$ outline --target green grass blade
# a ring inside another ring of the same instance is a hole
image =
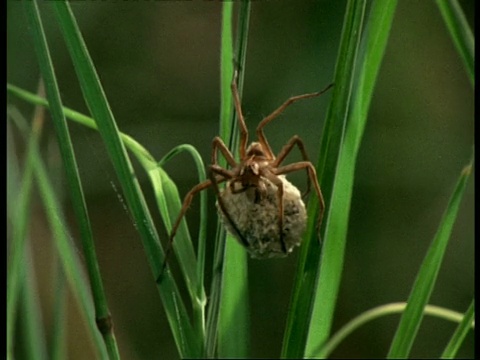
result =
[[[50,358],[53,360],[64,360],[67,356],[66,350],[67,336],[65,326],[68,322],[67,301],[66,281],[65,274],[58,260],[55,265],[54,272],[55,285],[54,292],[55,299],[54,303],[53,318],[51,328],[52,336],[51,334]]]
[[[176,217],[180,210],[180,200],[176,186],[163,169],[159,168],[157,162],[149,152],[139,143],[134,139],[126,134],[120,133],[120,137],[125,145],[133,154],[146,171],[153,186],[158,204],[162,204],[159,208],[166,226],[169,230],[171,226],[170,219]],[[13,85],[7,83],[7,92],[10,94],[33,104],[49,107],[48,102],[44,99],[29,92]],[[62,107],[67,118],[92,129],[98,130],[96,123],[92,118],[66,107]],[[188,234],[188,229],[185,225],[178,230],[179,240],[186,238],[185,230]],[[170,312],[170,314],[175,314],[176,299],[168,304],[171,305],[175,311]],[[187,285],[195,284],[195,281],[186,279]],[[193,287],[189,286],[189,292],[194,294]],[[184,250],[188,254],[193,254],[193,250]],[[188,271],[183,274],[187,277],[192,271]],[[166,274],[167,278],[171,278],[170,274]],[[196,299],[197,303],[202,300]],[[194,264],[190,261],[190,265]]]
[[[454,43],[459,53],[466,68],[469,79],[473,87],[475,80],[474,49],[474,37],[460,5],[457,0],[436,0],[438,6]]]
[[[179,262],[184,268],[184,274],[188,280],[186,272],[190,270],[196,273],[194,278],[199,278],[195,288],[193,283],[191,287],[195,327],[197,333],[203,340],[205,337],[205,308],[207,302],[204,287],[205,258],[207,214],[207,193],[204,191],[200,193],[200,222],[198,239],[197,260],[197,265],[196,269],[192,266],[191,257],[195,258],[194,254],[190,253],[191,246],[182,246],[180,245],[191,244],[191,240],[185,220],[181,225],[176,235],[177,239],[173,244]],[[162,212],[162,218],[176,219],[181,209],[182,205],[179,200],[178,191],[175,185],[166,174],[161,167],[173,158],[182,152],[188,152],[192,157],[195,163],[197,170],[199,183],[206,181],[205,167],[200,155],[192,145],[184,144],[176,147],[169,152],[158,162],[158,166],[155,170],[161,179],[161,186],[165,191],[165,201],[157,196],[157,202]],[[169,232],[171,229],[171,221],[166,227]],[[161,192],[159,188],[154,191],[157,195]]]
[[[143,146],[130,136],[120,132],[120,137],[125,146],[132,152],[144,168],[146,171],[157,166],[154,158]],[[47,100],[28,91],[11,84],[7,84],[7,92],[12,95],[35,105],[40,105],[50,109],[50,106]],[[98,127],[94,119],[81,113],[67,107],[62,107],[64,113],[67,118],[91,129],[98,130]]]
[[[347,234],[356,160],[367,119],[368,110],[379,70],[387,42],[396,4],[396,0],[389,1],[373,2],[362,41],[361,52],[358,63],[357,81],[352,99],[352,110],[348,120],[347,129],[337,165],[337,169],[324,236],[324,245],[318,280],[306,348],[305,357],[314,357],[314,350],[327,340],[330,333],[338,292],[340,285]]]
[[[341,342],[353,332],[365,324],[378,318],[393,314],[402,314],[405,310],[408,303],[390,303],[373,308],[357,316],[351,320],[336,332],[318,351],[314,351],[315,358],[328,358],[329,356]],[[424,310],[424,314],[444,319],[449,321],[461,323],[464,318],[462,314],[445,308],[431,305],[427,305]],[[474,328],[474,324],[471,318],[467,325],[467,329]]]
[[[30,244],[26,244],[24,256],[25,264],[25,273],[24,271],[25,280],[23,283],[23,303],[21,319],[24,325],[23,334],[24,332],[24,338],[22,342],[24,345],[29,344],[25,348],[26,359],[31,359],[42,360],[48,358],[44,331],[42,317],[38,295],[35,270],[33,264],[33,258]]]
[[[95,120],[121,185],[128,207],[131,212],[142,240],[151,270],[155,279],[160,275],[164,260],[164,256],[152,218],[148,210],[147,205],[134,171],[123,144],[112,113],[91,59],[68,2],[53,2],[53,6],[61,29],[74,64],[84,97]],[[158,285],[160,295],[181,357],[191,357],[202,356],[201,340],[195,336],[186,310],[170,271],[167,269]]]
[[[25,244],[27,238],[28,226],[30,219],[30,206],[33,184],[33,163],[41,128],[41,116],[35,116],[34,123],[37,131],[32,131],[28,143],[27,155],[24,170],[20,180],[16,175],[15,166],[11,172],[12,167],[18,164],[11,154],[13,154],[13,145],[8,153],[9,166],[7,173],[7,181],[10,197],[7,204],[7,215],[12,224],[11,237],[11,241],[9,245],[7,269],[7,302],[6,306],[7,318],[6,328],[7,342],[7,358],[14,359],[13,348],[13,343],[15,335],[15,322],[20,296],[21,289],[25,286],[24,264]],[[20,183],[19,187],[16,186]]]
[[[225,259],[223,275],[222,295],[220,309],[219,331],[218,356],[224,358],[244,358],[248,356],[250,340],[249,321],[248,280],[248,257],[246,251],[231,235],[227,234],[225,246]],[[235,56],[236,62],[239,66],[238,90],[241,98],[243,90],[250,17],[251,1],[240,2],[237,26],[236,52]],[[221,122],[229,120],[230,128],[230,137],[226,137],[230,144],[230,148],[233,154],[238,154],[238,122],[232,99],[231,87],[232,75],[231,71],[232,63],[232,57],[228,58],[225,55],[222,59],[222,87],[221,91],[222,97],[222,108],[230,105],[230,117],[224,118]],[[224,26],[222,30],[222,35],[231,36],[231,28]],[[228,129],[229,125],[225,124],[223,128]],[[232,48],[226,44],[227,49]],[[226,50],[224,54],[230,52]]]
[[[171,228],[172,219],[175,219],[180,210],[180,201],[177,188],[165,171],[159,170],[157,162],[151,154],[139,143],[134,139],[126,134],[120,133],[120,137],[125,146],[133,153],[148,175],[154,189],[158,206],[167,230]],[[193,246],[191,242],[187,227],[183,224],[178,231],[175,247],[180,243],[185,242],[180,246],[182,255],[180,260],[185,258],[181,263],[182,268],[190,294],[194,294],[198,293],[198,285],[203,288],[202,281],[196,280],[197,276]],[[50,106],[46,100],[27,91],[11,84],[7,84],[7,91],[8,93],[35,105]],[[67,118],[92,129],[98,130],[96,123],[92,118],[66,107],[62,107]],[[204,301],[197,297],[194,302]],[[171,192],[164,191],[164,188],[171,189]],[[186,249],[189,245],[190,249]]]
[[[24,3],[32,34],[42,75],[45,80],[45,88],[50,107],[53,122],[57,137],[70,191],[73,208],[79,227],[89,277],[95,306],[96,319],[107,347],[110,359],[120,359],[119,353],[113,330],[111,318],[106,299],[96,254],[90,222],[73,149],[61,103],[60,95],[47,42],[36,1],[29,1]]]
[[[388,358],[407,358],[409,354],[423,317],[423,310],[428,302],[436,280],[449,239],[458,211],[473,165],[473,157],[470,164],[464,168],[461,174],[432,243],[423,261],[409,297],[406,310],[403,314],[393,340],[388,354]]]
[[[52,185],[49,179],[44,165],[39,155],[38,144],[36,141],[29,141],[29,152],[35,177],[37,181],[41,195],[52,231],[55,245],[61,260],[67,279],[75,298],[78,302],[80,307],[80,312],[84,317],[94,349],[100,358],[107,358],[108,354],[104,343],[95,321],[94,311],[88,283],[85,277],[76,252],[77,251],[72,242],[64,218],[60,205],[57,199]],[[19,129],[25,134],[29,131],[26,121],[22,118],[18,117],[12,117]],[[37,131],[34,126],[33,131]]]
[[[473,300],[463,317],[460,323],[446,347],[444,351],[441,356],[442,359],[450,359],[454,358],[467,334],[472,326],[475,316],[475,304]]]
[[[332,101],[328,111],[322,138],[321,152],[317,169],[317,173],[327,208],[323,219],[328,215],[331,194],[338,155],[347,117],[350,97],[353,84],[354,67],[362,26],[365,5],[365,1],[350,0],[347,5],[339,52],[336,65]],[[320,259],[320,248],[315,226],[318,210],[318,203],[313,199],[309,201],[308,210],[309,223],[305,241],[301,248],[299,263],[295,278],[294,289],[283,342],[282,358],[298,358],[303,357],[307,340],[313,302],[313,292],[316,282]]]

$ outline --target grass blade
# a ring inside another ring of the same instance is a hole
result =
[[[474,55],[474,37],[463,12],[457,0],[436,0],[437,4],[455,45],[459,53],[466,68],[469,79],[472,85],[474,85],[475,76]]]
[[[441,356],[442,359],[450,359],[454,358],[467,334],[472,326],[474,320],[475,314],[475,304],[473,300],[468,309],[464,315],[460,323],[446,347],[444,351]]]
[[[218,356],[224,358],[244,358],[248,356],[249,348],[249,338],[248,275],[248,257],[246,251],[231,235],[227,234],[225,246],[225,260],[223,274],[222,294],[220,308]],[[231,72],[232,60],[226,56],[233,47],[225,43],[226,48],[223,52],[221,73],[222,77],[222,108],[230,107],[230,116],[221,119],[221,123],[229,121],[230,126],[226,124],[221,126],[227,131],[230,127],[230,136],[225,137],[230,144],[230,148],[233,154],[238,154],[238,115],[234,110],[230,85],[233,77]],[[243,1],[239,5],[237,28],[236,51],[235,57],[239,72],[238,83],[239,93],[242,97],[243,90],[248,37],[251,6],[251,1]],[[232,28],[227,25],[222,27],[222,36],[231,37]]]
[[[54,278],[55,280],[55,291],[54,295],[55,297],[53,318],[51,328],[52,335],[51,336],[51,353],[50,358],[53,360],[61,360],[66,358],[66,335],[65,326],[68,322],[67,301],[66,281],[65,274],[60,262],[56,261],[54,270],[55,274]]]
[[[82,243],[95,306],[95,312],[96,320],[105,342],[110,359],[119,359],[120,357],[113,330],[111,318],[106,299],[96,254],[90,222],[73,149],[62,107],[59,91],[47,42],[36,1],[29,1],[24,3],[34,42],[42,75],[46,81],[46,93],[49,101],[52,118],[57,137],[70,191],[73,208],[79,225]]]
[[[177,188],[162,169],[162,166],[180,153],[185,151],[191,154],[197,169],[199,183],[204,182],[206,178],[205,168],[201,157],[197,150],[191,145],[185,144],[176,147],[169,152],[159,161],[156,170],[161,178],[161,186],[168,190],[164,192],[166,202],[159,197],[160,189],[155,190],[158,205],[159,209],[163,209],[162,216],[163,219],[169,218],[174,219],[179,213],[182,206],[179,200],[178,192]],[[204,191],[200,193],[200,220],[197,255],[197,267],[195,271],[198,278],[198,282],[195,289],[190,289],[195,292],[191,294],[194,313],[194,325],[197,335],[203,339],[205,338],[205,309],[207,301],[203,284],[204,282],[205,260],[207,213],[207,193]],[[190,264],[191,258],[196,256],[188,251],[193,247],[183,246],[183,249],[179,246],[191,242],[189,231],[184,221],[178,230],[177,237],[182,238],[189,237],[180,241],[173,241],[179,262],[183,265]],[[168,232],[171,230],[171,220],[167,227]],[[184,275],[188,279],[186,272],[188,270],[185,265]],[[169,193],[174,196],[168,196]],[[193,270],[192,266],[188,267]]]
[[[353,81],[354,66],[360,37],[364,13],[365,1],[350,0],[347,5],[340,46],[335,72],[335,86],[333,90],[332,101],[328,111],[323,133],[320,157],[317,167],[317,175],[319,179],[327,208],[324,218],[330,210],[329,206],[337,160],[348,112],[349,102]],[[287,358],[299,358],[304,356],[313,304],[313,291],[316,282],[320,259],[320,248],[315,228],[318,210],[318,203],[313,199],[309,201],[308,210],[309,223],[305,241],[301,248],[299,263],[295,279],[291,308],[288,316],[286,329],[283,342],[282,357]],[[321,224],[323,230],[325,225]]]
[[[316,358],[327,358],[342,341],[349,335],[357,329],[369,322],[381,317],[393,314],[403,313],[406,309],[407,303],[391,303],[376,307],[361,314],[351,320],[335,333],[319,350],[314,352]],[[460,323],[464,318],[462,314],[448,309],[432,305],[427,305],[424,310],[424,314],[444,319],[446,320]],[[471,318],[467,325],[467,330],[474,327],[472,320]]]
[[[55,10],[59,24],[75,67],[84,97],[95,120],[123,190],[128,207],[131,212],[144,246],[149,264],[155,279],[159,276],[164,260],[164,256],[153,221],[146,205],[144,197],[137,179],[131,175],[135,173],[120,137],[114,118],[90,57],[68,2],[55,2],[51,4]],[[182,357],[191,357],[202,356],[201,340],[195,337],[186,309],[170,272],[168,268],[158,285],[160,294],[177,346]]]
[[[207,318],[207,353],[208,357],[214,357],[218,336],[219,340],[218,351],[218,357],[245,357],[248,350],[248,301],[235,302],[231,300],[245,299],[247,292],[247,258],[245,250],[237,244],[235,239],[231,235],[226,235],[223,225],[218,222],[217,229],[210,302]],[[232,24],[233,3],[224,1],[222,11],[222,29],[221,64],[221,102],[220,135],[234,155],[238,153],[238,136],[236,115],[234,109],[230,87],[233,76],[233,57]],[[250,9],[250,1],[240,2],[239,19],[237,26],[237,36],[235,60],[238,70],[238,89],[241,97],[243,89],[243,76],[245,69],[246,50]],[[226,166],[224,159],[219,159],[220,166]],[[243,341],[238,341],[239,337]]]
[[[23,344],[28,344],[25,348],[26,358],[42,360],[48,358],[47,353],[45,337],[38,293],[35,271],[33,264],[33,259],[31,245],[27,242],[25,249],[24,257],[25,263],[25,270],[24,274],[25,278],[24,282],[22,299],[23,299],[22,315],[21,318],[24,325],[24,335]]]
[[[9,198],[7,204],[7,215],[12,224],[11,244],[9,244],[7,274],[7,358],[14,358],[13,351],[13,341],[15,334],[15,323],[17,308],[22,288],[29,286],[25,283],[24,254],[25,256],[28,227],[30,220],[30,204],[33,186],[34,158],[43,126],[44,112],[42,108],[37,107],[34,115],[33,124],[35,131],[31,131],[28,142],[27,154],[23,174],[21,178],[18,175],[18,162],[14,155],[12,137],[8,137],[9,153],[7,166],[7,186]],[[43,88],[40,84],[39,91]],[[19,188],[16,184],[20,184]]]
[[[63,215],[59,209],[61,208],[57,199],[52,185],[48,177],[47,172],[39,155],[38,142],[29,141],[29,152],[31,159],[34,174],[40,189],[40,194],[44,203],[47,217],[51,227],[56,248],[60,257],[69,284],[77,301],[79,302],[81,313],[84,317],[87,325],[94,349],[98,357],[103,358],[107,358],[107,353],[105,345],[99,332],[95,321],[93,305],[90,295],[88,283],[85,278],[80,262],[76,254],[76,250],[71,240]],[[19,129],[25,134],[29,131],[25,120],[17,116],[12,118]],[[33,131],[37,131],[34,126]]]
[[[126,134],[120,133],[120,138],[127,148],[132,152],[148,174],[156,195],[157,202],[164,205],[159,206],[166,228],[170,227],[172,217],[177,216],[180,208],[180,200],[178,196],[178,191],[173,182],[168,176],[165,171],[158,166],[157,162],[149,152],[140,144],[134,139]],[[7,83],[7,90],[10,94],[33,104],[49,107],[48,102],[44,99],[29,92]],[[67,118],[92,129],[98,130],[96,123],[92,118],[71,109],[64,107],[62,108]],[[179,240],[186,238],[188,236],[182,232],[189,229],[186,226],[179,229]],[[191,285],[195,282],[187,280],[187,285]],[[194,293],[193,288],[189,286],[190,294]],[[169,289],[168,285],[164,285],[162,281],[161,286],[165,286]],[[192,272],[185,272],[186,276]],[[164,190],[164,188],[169,189],[169,191]],[[165,276],[172,277],[169,274]],[[172,306],[176,306],[174,302]],[[187,253],[192,253],[188,250]]]
[[[448,242],[458,211],[473,165],[473,157],[471,161],[463,170],[444,214],[437,232],[420,268],[408,300],[408,304],[406,309],[402,316],[393,340],[388,354],[388,358],[407,358],[409,354],[423,317],[423,310],[428,302],[436,280]]]
[[[344,141],[340,153],[325,231],[323,251],[311,320],[305,355],[307,357],[315,356],[314,350],[329,338],[338,292],[340,285],[348,226],[351,200],[352,195],[356,160],[367,119],[368,111],[374,87],[387,42],[397,0],[385,1],[372,3],[367,25],[363,36],[356,83],[351,114],[349,118]]]

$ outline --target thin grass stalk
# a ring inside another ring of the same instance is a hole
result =
[[[15,359],[13,350],[15,331],[15,323],[21,288],[27,285],[23,284],[25,279],[23,262],[25,253],[25,244],[27,239],[28,225],[30,222],[30,207],[33,185],[33,166],[42,127],[44,111],[40,108],[36,108],[33,123],[33,129],[28,140],[26,160],[20,186],[18,191],[11,192],[19,196],[10,199],[7,209],[12,222],[12,236],[8,255],[7,274],[7,322],[6,326],[7,338],[7,359]],[[16,180],[10,177],[10,181],[11,187],[15,186]]]
[[[369,322],[388,315],[399,314],[403,313],[406,309],[407,303],[403,302],[401,303],[392,303],[379,306],[364,312],[351,320],[343,326],[322,346],[314,351],[315,358],[328,358],[337,347],[343,341],[352,333]],[[432,305],[427,305],[424,310],[424,314],[449,321],[460,323],[464,317],[461,313],[441,307]],[[467,326],[467,330],[474,329],[474,323],[470,320]]]
[[[457,50],[465,66],[469,80],[473,87],[475,81],[474,46],[474,37],[462,9],[457,0],[436,0],[437,4]]]
[[[198,277],[198,281],[196,290],[196,294],[192,298],[193,312],[194,328],[198,336],[205,340],[205,308],[207,302],[203,284],[204,283],[205,261],[205,255],[207,228],[207,193],[204,191],[200,193],[200,222],[198,238],[197,257],[197,265],[196,270]],[[198,183],[203,183],[206,179],[206,174],[204,164],[200,155],[196,149],[191,145],[187,144],[183,144],[176,147],[169,152],[158,162],[158,166],[162,167],[176,156],[182,152],[188,152],[194,160],[197,169],[198,179]]]
[[[41,72],[46,81],[46,92],[50,107],[53,122],[57,137],[70,191],[73,210],[79,225],[80,235],[95,306],[95,318],[100,331],[104,339],[110,359],[119,359],[120,357],[113,329],[113,325],[106,298],[94,245],[93,236],[87,209],[74,152],[61,102],[60,95],[49,50],[38,7],[37,1],[29,1],[24,3],[37,54]]]
[[[55,259],[54,274],[53,278],[55,279],[54,288],[54,297],[55,295],[53,317],[51,329],[51,339],[50,352],[52,360],[61,360],[66,359],[67,355],[66,350],[66,325],[68,322],[67,301],[67,290],[66,286],[67,284],[64,271],[58,258],[56,255]]]
[[[224,227],[218,221],[217,228],[211,291],[211,300],[207,320],[207,357],[214,357],[218,336],[220,340],[218,347],[218,356],[225,357],[234,357],[245,356],[248,350],[247,339],[248,334],[247,330],[248,304],[245,300],[247,292],[247,258],[244,249],[238,245],[233,237],[226,234]],[[235,58],[233,54],[232,33],[232,22],[233,4],[223,3],[222,21],[221,76],[221,104],[220,135],[228,146],[234,156],[238,153],[238,123],[234,109],[230,85],[233,78],[234,66],[238,73],[238,89],[241,97],[243,87],[249,19],[251,6],[250,1],[244,1],[239,4],[238,18],[236,35]],[[225,166],[226,162],[222,158],[219,162],[221,166]],[[237,341],[240,337],[244,341]]]
[[[29,141],[29,146],[33,171],[36,180],[39,187],[39,191],[44,204],[48,220],[52,230],[55,245],[63,266],[69,284],[75,299],[79,302],[80,312],[86,323],[91,342],[97,357],[102,358],[108,358],[105,344],[94,319],[94,310],[88,283],[83,272],[80,260],[77,255],[76,249],[72,242],[64,217],[53,187],[47,174],[47,172],[39,154],[38,142]],[[11,116],[15,124],[25,137],[30,131],[26,122],[21,116]],[[36,132],[36,124],[31,131]]]
[[[157,279],[161,273],[165,258],[152,218],[148,210],[145,199],[132,166],[120,137],[114,118],[90,56],[68,2],[54,2],[52,5],[75,67],[83,94],[91,112],[96,121],[101,135],[121,185],[128,206],[142,240],[150,267],[154,278]],[[201,339],[196,337],[191,324],[184,304],[180,296],[175,282],[168,268],[157,283],[159,292],[181,357],[198,357],[203,353]]]
[[[24,256],[25,266],[23,286],[22,291],[23,293],[22,298],[23,302],[21,319],[24,325],[22,332],[24,336],[22,343],[24,347],[25,355],[27,359],[43,360],[48,358],[47,353],[45,332],[43,328],[42,314],[40,307],[40,302],[36,280],[36,276],[33,262],[32,247],[30,243],[26,243],[24,251]]]
[[[474,328],[475,308],[475,303],[473,299],[471,304],[463,316],[460,322],[453,335],[442,354],[440,359],[454,359],[458,351],[470,329],[470,328]]]
[[[421,265],[410,294],[407,307],[402,316],[394,337],[387,357],[390,359],[395,358],[407,358],[411,350],[423,317],[423,311],[429,300],[435,284],[445,252],[458,212],[462,198],[472,170],[473,162],[473,154],[471,161],[462,171],[441,221],[436,234]]]
[[[248,356],[250,339],[249,320],[248,275],[248,257],[245,250],[231,234],[227,233],[225,241],[225,258],[220,313],[218,357],[229,357],[244,358]],[[234,70],[238,71],[238,90],[241,99],[243,92],[247,49],[251,8],[251,1],[244,1],[239,4],[235,46],[235,57]],[[227,85],[222,89],[222,95],[231,100],[224,99],[226,103],[230,103],[230,119],[229,124],[231,124],[230,135],[227,139],[230,148],[235,157],[239,152],[238,115],[235,110],[232,98],[231,86],[226,82],[229,71],[225,71],[223,84]],[[224,66],[229,70],[232,63],[231,59]]]
[[[320,157],[316,169],[326,206],[324,220],[328,217],[331,210],[329,207],[335,173],[349,107],[349,102],[354,79],[354,67],[360,38],[365,6],[365,0],[349,0],[347,4],[339,50],[335,70],[333,94],[331,103],[328,109],[322,136]],[[316,226],[316,221],[318,214],[318,202],[311,198],[308,205],[308,224],[304,243],[301,248],[298,266],[294,281],[294,288],[284,336],[281,354],[282,358],[299,358],[304,356],[313,306],[315,285],[317,281],[321,250],[317,233]],[[324,221],[320,230],[321,235],[324,231],[326,222]]]
[[[221,99],[220,106],[219,133],[221,138],[227,140],[230,135],[232,124],[227,121],[231,118],[232,111],[232,97],[227,90],[233,76],[233,65],[230,61],[233,57],[232,22],[233,6],[233,2],[223,2],[222,7],[222,19],[220,59],[220,89]],[[217,217],[215,242],[212,271],[212,276],[209,305],[207,315],[206,352],[207,358],[214,358],[218,332],[220,305],[222,290],[222,280],[224,268],[225,246],[226,237],[224,228]],[[225,166],[226,162],[221,156],[218,160],[221,166]]]
[[[156,199],[162,203],[164,210],[160,204],[159,207],[167,230],[171,228],[171,217],[177,217],[181,205],[175,185],[153,157],[143,146],[134,139],[126,134],[120,133],[120,137],[122,141],[128,149],[136,158],[149,176],[155,191],[163,191],[164,188],[168,188],[172,191],[176,191],[173,195],[166,191],[162,193]],[[8,93],[33,104],[49,107],[48,102],[44,99],[18,87],[11,84],[7,84],[7,89]],[[98,127],[92,118],[71,109],[63,107],[63,110],[68,119],[76,122],[82,125],[98,131]],[[206,300],[204,292],[202,296],[194,299],[192,301],[205,304]],[[190,294],[196,293],[190,289]],[[176,203],[172,202],[176,196]],[[13,113],[13,108],[8,110]],[[179,228],[180,235],[182,228]],[[163,280],[161,286],[164,286]],[[192,284],[195,282],[191,282],[187,284]]]

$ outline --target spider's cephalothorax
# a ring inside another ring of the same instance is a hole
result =
[[[275,157],[262,130],[266,125],[284,111],[287,106],[298,100],[319,96],[332,87],[332,83],[320,92],[291,97],[272,113],[261,121],[256,130],[258,140],[247,147],[248,133],[242,112],[235,76],[231,86],[240,127],[239,163],[235,161],[234,157],[221,138],[215,137],[212,143],[212,161],[209,169],[210,179],[194,187],[186,196],[180,213],[172,229],[170,243],[172,242],[177,229],[195,194],[213,185],[217,198],[217,206],[227,230],[243,244],[252,256],[259,258],[286,256],[296,246],[300,244],[302,234],[306,226],[306,210],[299,190],[285,179],[286,174],[300,170],[306,170],[308,177],[307,189],[304,195],[308,193],[312,183],[319,202],[319,215],[317,223],[318,229],[322,219],[324,208],[324,202],[316,175],[315,169],[308,159],[303,143],[295,134]],[[286,157],[296,145],[300,151],[303,160],[289,165],[281,165]],[[220,167],[217,160],[218,151],[223,155],[229,166],[225,168]],[[227,183],[223,189],[219,188],[219,183]]]

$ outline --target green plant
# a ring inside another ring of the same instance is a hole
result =
[[[175,184],[164,169],[172,158],[185,150],[194,158],[199,181],[205,179],[204,165],[197,150],[189,145],[179,145],[158,161],[139,142],[120,132],[69,3],[57,2],[51,4],[71,56],[83,95],[93,118],[63,107],[49,50],[36,2],[26,2],[25,6],[47,95],[47,100],[7,83],[8,93],[29,103],[49,108],[56,131],[71,192],[73,206],[80,230],[89,283],[86,279],[62,210],[38,150],[39,126],[34,122],[30,128],[13,107],[7,113],[25,137],[28,150],[22,174],[15,173],[16,160],[11,144],[8,153],[9,194],[17,195],[8,201],[11,230],[7,290],[7,356],[14,358],[14,328],[18,304],[23,301],[31,311],[25,322],[32,347],[27,351],[48,358],[40,322],[40,312],[31,301],[35,293],[34,269],[21,266],[33,245],[26,242],[32,188],[35,178],[53,230],[62,273],[79,303],[97,358],[119,358],[120,354],[111,324],[109,311],[96,258],[86,205],[65,118],[96,130],[100,133],[121,186],[127,205],[145,249],[153,280],[157,280],[164,258],[157,230],[127,150],[132,154],[148,176],[165,229],[168,233],[181,205],[181,198]],[[282,357],[326,357],[350,331],[376,316],[403,311],[402,319],[388,357],[407,357],[424,313],[448,319],[447,310],[434,312],[428,302],[471,169],[473,159],[463,172],[413,288],[408,304],[379,308],[373,315],[368,311],[362,321],[353,321],[347,332],[341,330],[332,337],[331,333],[342,273],[356,162],[374,89],[396,7],[396,1],[368,2],[351,0],[347,3],[334,78],[335,84],[323,131],[317,170],[328,209],[321,231],[321,247],[315,234],[315,201],[309,204],[309,227],[301,251],[283,343]],[[196,249],[186,220],[180,228],[173,246],[183,282],[178,282],[169,269],[156,284],[180,357],[249,357],[250,310],[248,303],[247,258],[244,250],[217,224],[213,265],[206,264],[207,230],[207,196],[201,195],[200,229]],[[246,61],[251,2],[243,2],[239,5],[235,43],[232,34],[233,2],[224,2],[222,11],[221,86],[220,135],[236,154],[236,120],[230,90],[234,58],[240,69],[239,88],[242,93],[244,74],[248,70]],[[440,1],[443,14],[449,14],[449,28],[457,44],[468,44],[472,37],[460,11],[453,12]],[[472,304],[445,351],[443,357],[454,356],[472,323],[473,311]],[[51,351],[62,358],[62,331],[56,330]],[[461,51],[473,84],[472,52]],[[207,297],[205,289],[205,273],[211,269],[212,279]],[[180,289],[184,282],[186,296]],[[456,314],[454,321],[460,321],[460,315]],[[470,44],[459,49],[474,48]],[[59,306],[58,317],[63,317]]]

